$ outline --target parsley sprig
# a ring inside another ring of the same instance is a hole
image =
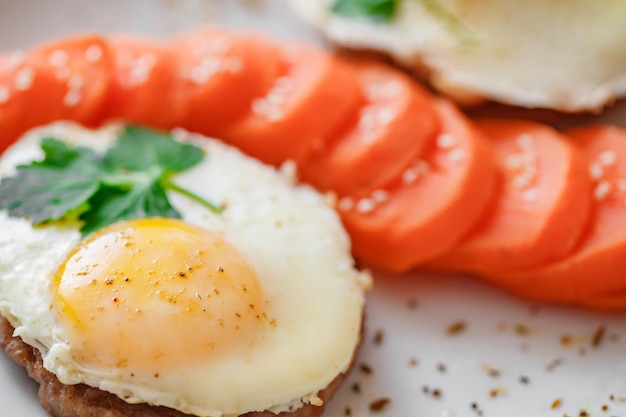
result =
[[[115,222],[128,219],[154,217],[166,217],[181,218],[180,214],[169,202],[165,191],[170,190],[184,195],[217,213],[221,212],[222,208],[179,186],[172,181],[172,176],[196,165],[205,158],[204,152],[196,146],[177,142],[168,135],[130,126],[125,128],[113,146],[103,155],[98,155],[90,149],[79,147],[70,147],[62,141],[50,137],[42,139],[43,160],[18,167],[15,176],[3,179],[0,183],[0,209],[6,209],[10,217],[27,217],[36,225],[71,217],[77,218],[83,222],[81,232],[86,235]]]
[[[338,15],[351,18],[358,17],[363,17],[371,19],[375,21],[384,22],[390,21],[395,17],[399,7],[400,0],[336,0],[331,7],[332,12]],[[440,0],[419,0],[427,11],[431,14],[456,37],[465,44],[472,44],[477,42],[474,35],[459,18],[452,13]]]

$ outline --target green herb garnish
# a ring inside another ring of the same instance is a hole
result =
[[[373,20],[386,22],[392,20],[395,16],[398,10],[399,0],[336,0],[331,7],[332,12],[339,15],[347,17],[365,17]],[[419,0],[426,10],[431,14],[455,36],[464,43],[475,43],[476,40],[472,32],[452,13],[444,6],[440,0]]]
[[[347,17],[366,17],[374,20],[383,21],[387,21],[393,18],[396,12],[399,0],[337,0],[332,6],[332,12]]]
[[[184,171],[198,164],[204,157],[203,151],[196,146],[176,142],[170,136],[134,127],[126,127],[113,147],[101,156],[86,148],[70,147],[58,139],[44,137],[41,144],[45,156],[43,160],[18,167],[16,176],[3,179],[0,183],[0,209],[7,209],[10,217],[28,217],[34,225],[76,216],[83,221],[81,232],[85,235],[118,221],[137,218],[158,217],[181,218],[177,210],[172,207],[166,195],[167,190],[178,192],[202,204],[216,213],[222,212],[222,208],[173,183],[170,178],[173,174]]]

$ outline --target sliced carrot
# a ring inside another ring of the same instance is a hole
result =
[[[23,70],[31,69],[34,74],[33,82],[29,97],[29,106],[34,106],[39,114],[35,116],[37,124],[66,119],[78,122],[88,126],[93,126],[103,122],[105,100],[112,84],[112,57],[108,44],[101,37],[93,35],[82,36],[62,39],[45,44],[33,49],[27,54]]]
[[[119,119],[134,123],[146,125],[156,128],[167,129],[173,128],[181,123],[186,110],[179,93],[178,82],[178,64],[170,50],[150,40],[137,37],[114,37],[109,40],[113,56],[114,70],[113,84],[109,98],[107,114],[107,119]]]
[[[532,122],[509,119],[478,120],[478,125],[487,138],[494,152],[503,182],[495,198],[495,203],[475,229],[452,250],[433,262],[441,268],[470,272],[495,272],[515,268],[535,266],[559,259],[570,253],[577,242],[590,213],[591,203],[591,181],[589,177],[587,158],[564,137],[548,126]]]
[[[432,96],[406,75],[400,71],[373,61],[354,62],[354,77],[358,80],[361,100],[360,106],[343,129],[314,148],[310,156],[298,166],[301,179],[323,190],[332,190],[340,194],[350,194],[370,191],[387,183],[400,174],[402,169],[424,151],[426,145],[439,132],[439,122],[432,107]]]
[[[358,85],[350,66],[338,57],[316,48],[297,44],[280,46],[285,71],[274,80],[274,86],[253,101],[246,116],[220,132],[219,137],[267,163],[278,165],[288,159],[299,161],[306,157],[313,147],[315,142],[326,137],[343,122],[352,109],[356,107],[358,98]]]
[[[212,136],[220,135],[225,127],[244,115],[250,109],[253,99],[263,95],[268,91],[282,70],[279,52],[273,44],[256,34],[239,34],[220,29],[204,29],[186,34],[174,39],[167,45],[178,67],[179,89],[186,112],[181,126],[193,131]],[[157,100],[154,104],[155,111],[160,106]]]
[[[346,227],[352,237],[354,254],[368,265],[391,272],[403,272],[448,250],[466,234],[479,218],[493,194],[496,177],[496,169],[492,154],[483,136],[455,106],[448,101],[436,100],[434,107],[441,122],[442,134],[430,144],[428,150],[416,164],[406,167],[404,172],[392,185],[373,192],[368,196],[345,196],[339,200],[338,207]]]
[[[104,100],[111,83],[110,56],[107,43],[98,36],[81,36],[54,41],[34,48],[25,54],[17,53],[3,56],[0,71],[1,94],[4,98],[0,104],[0,125],[3,130],[0,137],[3,147],[30,128],[60,120],[72,120],[87,125],[95,125],[102,121]]]
[[[591,176],[595,183],[593,191],[593,205],[591,219],[574,253],[561,260],[539,268],[515,271],[510,271],[488,276],[489,279],[526,297],[550,301],[562,301],[576,303],[583,303],[588,299],[600,299],[605,298],[607,303],[611,298],[610,294],[618,293],[626,291],[626,221],[626,130],[614,127],[598,126],[577,129],[567,133],[588,158]]]
[[[0,55],[0,154],[12,143],[29,127],[24,119],[27,112],[27,107],[24,101],[24,87],[26,83],[17,83],[17,86],[22,88],[16,88],[16,77],[20,70],[24,59],[23,53],[17,51]]]

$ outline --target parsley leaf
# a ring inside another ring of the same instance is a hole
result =
[[[367,17],[379,21],[387,21],[393,18],[396,12],[399,0],[337,0],[332,6],[332,12],[346,17]]]
[[[167,189],[181,193],[218,213],[223,209],[172,183],[171,176],[194,166],[204,159],[204,152],[196,146],[176,142],[170,136],[134,127],[127,127],[121,134],[117,141],[103,156],[99,156],[89,149],[78,147],[73,148],[54,138],[43,138],[41,145],[45,159],[17,168],[17,175],[0,181],[0,209],[7,209],[10,217],[27,217],[36,225],[46,222],[58,220],[71,215],[78,215],[83,222],[81,232],[85,235],[118,221],[136,218],[157,217],[169,217],[180,218],[180,214],[171,205],[166,194]]]

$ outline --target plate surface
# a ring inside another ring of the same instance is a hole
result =
[[[330,404],[326,416],[435,417],[489,416],[526,417],[579,416],[583,409],[591,416],[626,416],[626,316],[531,304],[514,298],[466,277],[412,275],[400,277],[377,276],[375,289],[369,296],[365,341],[357,359],[357,364],[335,400]],[[103,1],[58,0],[54,2],[29,0],[17,2],[0,1],[0,50],[26,47],[47,38],[80,31],[139,32],[161,37],[203,24],[216,23],[229,26],[261,29],[278,37],[322,42],[318,36],[290,14],[284,1],[154,0],[113,0]],[[35,384],[4,355],[0,355],[0,402],[3,416],[47,417],[38,404]],[[626,112],[622,106],[600,117],[564,119],[562,124],[577,124],[605,120],[620,121]]]

